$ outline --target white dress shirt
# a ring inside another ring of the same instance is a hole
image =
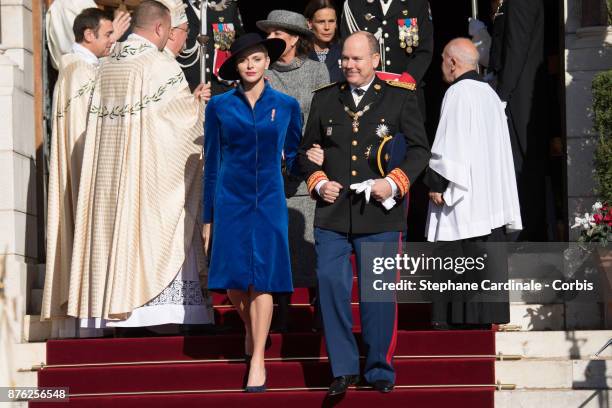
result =
[[[386,15],[388,11],[393,0],[389,0],[385,1],[384,0],[380,0],[381,7],[383,12],[383,15]]]

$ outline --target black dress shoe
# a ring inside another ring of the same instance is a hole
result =
[[[327,395],[332,396],[339,395],[345,393],[349,386],[357,384],[360,380],[359,375],[346,375],[342,376],[336,377],[330,386]]]
[[[394,384],[392,382],[385,380],[378,380],[374,382],[373,387],[376,390],[382,393],[387,393],[391,392],[394,388]]]

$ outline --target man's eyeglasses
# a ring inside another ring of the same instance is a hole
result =
[[[185,29],[180,27],[175,27],[171,29],[176,30],[174,29],[179,30],[186,32],[185,33],[189,34],[189,29]]]

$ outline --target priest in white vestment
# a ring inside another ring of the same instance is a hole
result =
[[[100,68],[92,99],[85,144],[72,263],[68,310],[69,315],[81,318],[82,326],[121,326],[125,327],[154,326],[171,323],[200,324],[212,323],[212,312],[207,296],[202,292],[200,280],[206,273],[198,222],[202,174],[203,104],[200,98],[209,98],[208,89],[201,86],[192,95],[179,65],[163,51],[171,32],[171,14],[167,7],[156,1],[144,0],[133,14],[134,31],[126,41],[116,46],[108,61]]]
[[[479,55],[471,40],[460,38],[450,42],[444,49],[442,68],[445,81],[451,84],[445,95],[440,119],[425,180],[430,190],[430,199],[427,226],[427,239],[432,242],[455,241],[454,245],[443,245],[444,256],[465,256],[484,247],[480,243],[506,241],[505,234],[522,229],[520,210],[509,132],[505,112],[505,105],[487,83],[480,80],[477,71]],[[489,328],[492,323],[506,323],[510,320],[506,293],[502,292],[495,301],[480,302],[467,292],[435,300],[432,313],[435,328]],[[462,274],[440,272],[436,278],[480,283],[485,278],[499,283],[507,280],[507,256],[501,244],[486,244],[490,255],[485,270]]]
[[[468,39],[457,39],[450,42],[444,50],[442,67],[445,81],[451,84],[444,97],[441,116],[432,150],[432,157],[429,164],[429,173],[442,182],[434,186],[430,185],[430,199],[427,232],[428,241],[453,241],[489,235],[495,228],[506,227],[507,231],[518,231],[522,228],[514,168],[504,104],[488,84],[479,80],[477,72],[478,52]]]
[[[75,41],[75,35],[73,31],[73,25],[76,17],[84,10],[88,8],[96,8],[97,6],[94,0],[54,0],[49,7],[45,17],[46,26],[45,30],[50,59],[52,66],[59,70],[61,58],[64,55],[72,52],[72,46]],[[116,41],[121,38],[129,27],[131,18],[128,12],[118,12],[113,20],[113,40]]]
[[[59,76],[54,89],[53,99],[47,213],[47,221],[46,272],[41,315],[42,319],[53,319],[53,337],[71,337],[79,334],[74,319],[67,318],[67,309],[70,267],[72,252],[75,218],[82,162],[84,140],[90,100],[100,59],[108,55],[114,42],[112,21],[106,13],[96,8],[87,8],[74,19],[74,36],[77,42],[72,44],[72,52],[64,55],[60,59]],[[85,336],[95,333],[79,333]]]

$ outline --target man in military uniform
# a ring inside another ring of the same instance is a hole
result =
[[[429,67],[433,54],[433,26],[428,0],[345,0],[340,28],[342,38],[346,38],[351,33],[361,30],[367,31],[375,35],[379,43],[381,58],[380,65],[376,68],[381,71],[400,74],[405,71],[417,81],[418,90],[419,106],[425,118],[425,104],[423,88],[423,78]]]
[[[342,38],[358,30],[367,31],[375,35],[378,41],[382,60],[376,70],[400,74],[406,71],[416,82],[418,103],[423,119],[426,119],[426,107],[423,77],[429,68],[433,54],[433,24],[428,0],[346,0],[344,4],[340,29]],[[427,214],[427,190],[420,178],[412,181],[414,186],[408,200],[404,200],[404,208],[407,215],[407,224],[411,225],[403,236],[405,240],[423,240],[425,235],[425,221]]]
[[[314,225],[315,244],[321,309],[327,349],[335,379],[328,392],[330,396],[344,393],[349,386],[359,381],[359,351],[352,332],[351,293],[353,279],[350,255],[354,249],[359,263],[362,256],[362,243],[394,243],[393,252],[384,256],[395,256],[406,223],[402,201],[409,189],[411,180],[415,179],[427,165],[430,156],[428,144],[413,85],[394,81],[385,82],[376,77],[375,70],[380,61],[377,39],[370,33],[361,31],[351,35],[343,42],[342,67],[347,81],[329,85],[315,92],[300,152],[300,160],[310,194],[317,200]],[[395,298],[381,302],[362,302],[360,306],[362,333],[367,352],[364,375],[366,380],[382,393],[393,390],[395,375],[392,364],[397,326]],[[369,160],[381,137],[392,135],[402,132],[406,146],[398,166],[389,170],[384,178]],[[307,152],[314,145],[322,146],[324,158],[321,166],[309,160]],[[373,271],[362,270],[359,266],[360,280]],[[364,189],[368,191],[364,196],[358,192]]]
[[[206,81],[211,81],[213,96],[230,89],[230,83],[222,80],[216,75],[219,67],[229,55],[229,49],[234,40],[244,32],[242,20],[238,8],[237,0],[220,0],[216,1],[204,0],[183,0],[187,7],[186,11],[188,20],[189,30],[186,46],[177,59],[192,90],[202,82],[200,76],[200,45],[197,40],[201,30],[201,23],[200,18],[202,5],[206,7],[207,22],[206,33],[208,37],[206,60]]]

